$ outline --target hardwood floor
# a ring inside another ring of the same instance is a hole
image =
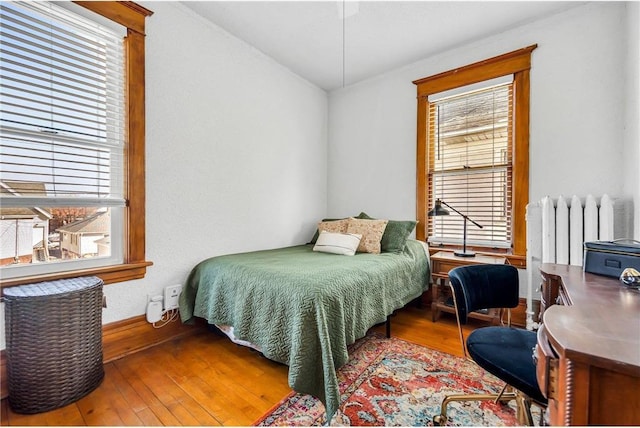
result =
[[[269,360],[248,348],[236,345],[227,339],[203,328],[200,334],[168,342],[106,364],[104,381],[97,389],[77,402],[52,411],[33,415],[23,415],[12,412],[6,399],[1,401],[1,425],[18,425],[57,426],[64,425],[91,426],[95,425],[128,426],[140,425],[249,426],[291,391],[287,383],[287,367]],[[410,307],[397,311],[392,320],[392,335],[416,343],[456,355],[462,355],[455,318],[445,313],[436,324],[431,321],[430,309]],[[384,334],[384,324],[373,329]]]

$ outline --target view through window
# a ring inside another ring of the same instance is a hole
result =
[[[442,200],[476,221],[482,228],[467,224],[467,242],[471,245],[507,248],[511,246],[511,227],[510,214],[511,210],[512,142],[512,83],[506,83],[440,99],[437,94],[429,97],[428,128],[427,136],[429,149],[429,180],[431,184],[429,195],[429,206],[433,206],[436,199]],[[429,227],[429,243],[462,243],[464,219],[452,213],[452,215],[431,217]]]

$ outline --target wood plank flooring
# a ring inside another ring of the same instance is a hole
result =
[[[6,399],[1,401],[0,414],[1,425],[40,426],[93,426],[97,425],[120,426],[182,426],[249,426],[275,405],[291,391],[287,383],[287,367],[269,360],[249,348],[236,345],[226,338],[203,328],[202,332],[190,337],[174,340],[105,364],[105,379],[97,389],[77,402],[56,410],[33,415],[23,415],[12,412]],[[445,313],[437,323],[432,323],[430,310],[426,308],[407,307],[397,312],[392,319],[392,335],[419,344],[456,355],[462,355],[460,343],[454,317]],[[373,328],[384,334],[384,324]]]

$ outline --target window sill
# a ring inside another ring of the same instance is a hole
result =
[[[77,270],[52,274],[38,275],[0,280],[0,289],[7,287],[46,281],[84,276],[98,276],[107,284],[127,281],[131,280],[144,278],[147,267],[152,265],[153,263],[149,261],[110,266],[81,270]]]

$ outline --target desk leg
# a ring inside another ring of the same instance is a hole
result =
[[[432,303],[431,307],[432,313],[432,322],[436,322],[439,318],[440,314],[440,310],[439,310],[437,305],[439,300],[439,279],[433,279],[432,292]]]

